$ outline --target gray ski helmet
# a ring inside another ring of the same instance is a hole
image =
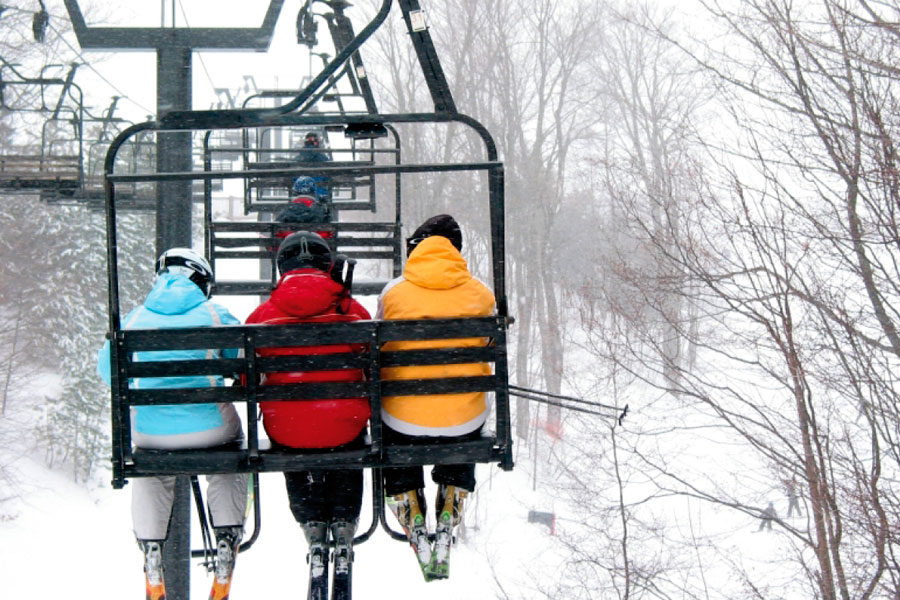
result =
[[[157,261],[156,268],[157,275],[166,272],[180,273],[186,276],[200,288],[208,299],[211,295],[214,283],[214,275],[211,267],[206,258],[189,248],[178,247],[170,249],[162,253]]]
[[[299,268],[315,268],[330,274],[334,263],[334,259],[331,249],[321,236],[315,233],[307,231],[298,231],[285,238],[279,247],[276,258],[277,269],[281,275]]]
[[[317,185],[314,178],[307,176],[299,176],[294,181],[292,187],[292,192],[299,195],[311,196],[315,197],[317,193]]]

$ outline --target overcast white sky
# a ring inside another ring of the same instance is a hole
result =
[[[296,88],[311,68],[308,49],[296,41],[295,22],[303,0],[285,0],[276,27],[269,52],[202,51],[193,53],[194,109],[208,109],[218,100],[214,88],[228,88],[234,92],[248,84],[244,76],[252,76],[257,87],[267,89]],[[73,34],[68,40],[81,54],[82,61],[90,64],[80,68],[75,82],[84,90],[86,105],[98,111],[108,105],[112,95],[125,96],[120,100],[118,116],[135,121],[142,120],[156,109],[155,72],[155,53],[151,51],[110,52],[80,49]],[[238,0],[176,0],[176,27],[259,27],[262,23],[269,2],[261,0],[250,2]],[[159,27],[162,22],[168,28],[172,23],[172,0],[157,2],[145,0],[81,0],[79,4],[89,26],[118,27]],[[318,20],[320,47],[316,51],[331,51],[330,40],[324,20]],[[53,17],[69,20],[62,0],[46,3]],[[317,57],[312,67],[317,72],[321,67],[321,62]]]

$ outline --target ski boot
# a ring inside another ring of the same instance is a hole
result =
[[[334,543],[332,589],[331,600],[351,600],[353,549],[353,540],[357,525],[357,521],[353,521],[335,521],[330,524],[331,537]]]
[[[430,580],[427,570],[432,558],[432,550],[425,520],[426,503],[424,497],[424,490],[418,489],[387,497],[386,502],[403,529],[415,553],[421,569],[426,580]]]
[[[309,575],[308,600],[328,600],[328,547],[328,530],[326,522],[316,521],[308,521],[300,524],[309,546],[309,553],[306,558],[309,565]]]
[[[429,565],[429,573],[432,578],[443,579],[449,577],[449,560],[450,550],[453,540],[453,530],[461,521],[463,505],[469,491],[450,485],[440,484],[438,490],[435,509],[436,521],[436,526],[434,550],[431,563]]]
[[[229,596],[236,556],[238,552],[244,529],[241,526],[214,528],[217,543],[215,565],[215,573],[213,585],[210,593],[209,600],[227,600]]]
[[[146,600],[165,600],[166,595],[165,590],[162,553],[163,540],[138,540],[138,543],[144,555],[144,566],[146,589]]]

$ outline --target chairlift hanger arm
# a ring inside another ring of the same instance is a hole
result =
[[[332,95],[338,105],[338,110],[342,115],[346,112],[343,106],[340,92],[337,87],[337,82],[346,79],[350,86],[352,96],[361,97],[365,103],[367,113],[377,113],[377,107],[365,71],[359,51],[355,51],[339,74],[329,76],[327,86],[321,86],[318,92],[304,101],[303,105],[297,108],[297,112],[305,112],[323,97]],[[350,20],[345,15],[343,10],[351,5],[343,0],[337,1],[317,0],[329,7],[334,12],[322,13],[313,13],[311,9],[314,0],[307,0],[298,17],[298,41],[309,46],[311,52],[316,42],[314,31],[311,36],[299,31],[301,27],[305,28],[309,25],[315,26],[313,22],[315,17],[323,18],[326,22],[335,52],[339,53],[356,37]],[[329,64],[329,55],[325,53],[313,53],[321,59],[326,68]],[[291,92],[290,97],[296,96],[296,92]],[[334,90],[330,95],[328,90]]]
[[[360,53],[357,51],[352,54],[352,66],[349,70],[349,77],[355,92],[360,93],[364,99],[368,113],[374,113],[378,112],[372,89],[367,77]],[[334,42],[335,48],[339,51],[351,43],[355,36],[351,20],[343,12],[343,6],[335,6],[334,11],[334,18],[327,22]]]
[[[424,14],[417,0],[398,0],[403,12],[403,17],[407,27],[434,104],[436,113],[456,113],[456,107],[427,26],[413,22],[413,16],[417,15],[424,19]]]
[[[52,118],[56,118],[60,111],[67,95],[71,89],[77,89],[79,97],[78,102],[78,106],[82,106],[83,95],[80,88],[74,85],[73,82],[78,63],[74,63],[73,62],[67,75],[58,99]]]

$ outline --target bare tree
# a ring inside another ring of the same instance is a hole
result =
[[[896,486],[896,384],[897,241],[895,187],[893,183],[896,110],[893,57],[897,49],[896,10],[885,5],[833,3],[748,2],[726,8],[710,3],[711,14],[727,26],[727,53],[692,54],[722,85],[718,91],[733,119],[707,138],[705,165],[700,169],[695,157],[681,171],[668,162],[660,172],[673,177],[683,199],[674,210],[658,203],[660,219],[633,186],[608,187],[642,252],[623,262],[622,279],[644,308],[620,310],[612,321],[594,307],[616,297],[585,289],[585,324],[597,354],[607,356],[648,385],[677,392],[681,402],[665,404],[692,416],[693,425],[710,429],[706,437],[743,450],[727,452],[734,465],[721,465],[732,478],[710,476],[702,467],[657,451],[639,453],[660,491],[690,496],[747,516],[758,515],[763,498],[779,490],[778,478],[797,476],[809,501],[808,527],[779,521],[795,552],[790,561],[801,578],[774,587],[733,561],[741,596],[781,597],[790,590],[827,599],[887,597],[898,594],[895,572]],[[655,323],[661,322],[697,349],[697,367],[677,361]],[[698,317],[685,321],[661,299],[672,293]],[[669,274],[671,280],[642,276],[640,256],[652,257],[653,273]],[[601,164],[611,182],[621,182],[622,166],[608,159]],[[610,324],[623,323],[624,342],[609,343]],[[631,111],[649,122],[658,111]],[[632,164],[645,164],[636,153]]]

